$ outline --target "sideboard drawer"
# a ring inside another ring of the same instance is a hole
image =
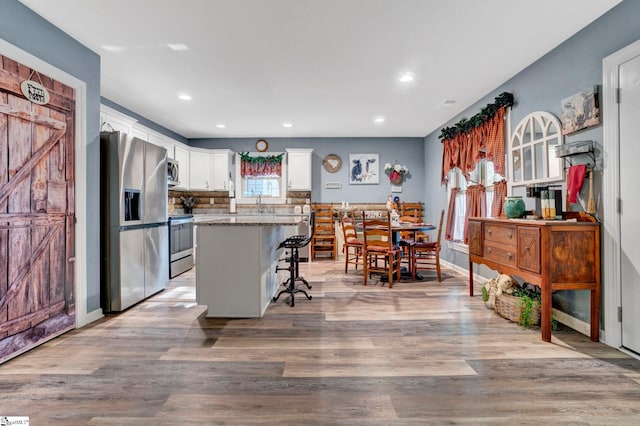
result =
[[[502,243],[498,243],[491,241],[485,241],[484,250],[484,256],[486,259],[495,261],[500,263],[504,265],[515,266],[516,264],[516,254],[517,252],[516,245],[512,244],[510,245],[506,245]]]
[[[502,244],[515,245],[517,238],[517,230],[515,225],[501,225],[489,223],[484,223],[484,233],[485,241],[490,241]]]

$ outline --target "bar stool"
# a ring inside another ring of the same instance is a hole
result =
[[[287,238],[278,245],[277,250],[285,248],[285,257],[281,261],[288,262],[286,267],[276,266],[276,273],[283,270],[289,271],[290,275],[283,283],[285,289],[281,290],[277,295],[272,298],[272,301],[276,302],[283,293],[287,293],[289,295],[285,300],[292,308],[295,304],[295,293],[301,293],[305,295],[309,301],[313,297],[296,285],[296,281],[300,281],[309,289],[313,288],[304,278],[299,275],[299,250],[309,244],[313,236],[313,228],[315,217],[315,212],[311,210],[310,217],[310,227],[312,231],[311,235],[297,235]]]

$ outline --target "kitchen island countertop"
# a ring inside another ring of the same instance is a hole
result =
[[[208,216],[204,218],[200,218],[196,219],[198,226],[261,226],[276,225],[295,226],[302,222],[305,216],[301,215],[294,216],[294,215],[246,215],[237,216],[233,215],[225,216]]]

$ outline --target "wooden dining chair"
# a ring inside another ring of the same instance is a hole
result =
[[[412,217],[415,219],[415,223],[419,223],[423,221],[423,216],[422,203],[418,202],[408,203],[410,202],[401,202],[400,212],[401,218],[404,217]],[[417,232],[414,236],[414,241],[429,241],[429,235],[425,233],[421,232]]]
[[[358,238],[357,231],[355,226],[353,217],[349,216],[343,216],[341,219],[341,225],[344,239],[343,248],[343,252],[345,256],[345,273],[348,273],[348,264],[353,264],[357,271],[358,265],[362,265],[363,253],[363,249],[364,241]]]
[[[329,255],[334,261],[337,257],[337,245],[334,222],[334,213],[332,205],[328,204],[314,204],[313,209],[315,213],[315,221],[313,237],[310,246],[311,253],[311,258],[315,260],[318,256]]]
[[[398,243],[402,253],[401,256],[401,262],[405,264],[408,270],[410,270],[412,266],[412,260],[411,256],[413,255],[412,247],[417,239],[417,234],[421,231],[401,231]],[[400,223],[417,223],[420,221],[413,216],[399,216]]]
[[[363,267],[364,283],[365,287],[372,273],[386,274],[389,284],[389,288],[393,288],[394,273],[398,282],[401,277],[401,251],[398,246],[394,246],[392,236],[390,217],[390,213],[386,211],[374,215],[367,211],[363,211],[363,237],[364,247],[363,251],[364,257]]]
[[[411,257],[412,261],[412,266],[411,270],[413,279],[415,279],[415,275],[418,270],[436,270],[438,282],[442,282],[441,275],[440,257],[442,228],[443,224],[444,211],[442,209],[439,222],[436,241],[430,242],[415,242],[412,247],[412,253]]]

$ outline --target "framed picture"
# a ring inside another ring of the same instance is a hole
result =
[[[379,154],[349,154],[349,184],[379,184]]]
[[[598,93],[598,86],[593,86],[562,100],[561,104],[562,112],[561,116],[562,130],[562,134],[565,135],[590,127],[600,124],[600,115]]]

